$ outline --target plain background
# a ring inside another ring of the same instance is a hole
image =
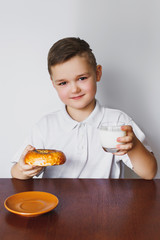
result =
[[[160,163],[160,131],[159,127],[160,117],[160,110],[159,106],[160,100],[160,63],[160,1],[152,0],[61,0],[58,1],[52,0],[0,0],[0,108],[1,112],[0,123],[0,177],[10,177],[11,160],[16,152],[23,142],[33,124],[39,120],[44,114],[58,109],[62,104],[58,98],[56,93],[52,86],[47,69],[47,56],[49,48],[60,38],[73,36],[85,39],[90,45],[97,58],[97,62],[103,66],[103,74],[101,82],[98,85],[97,97],[101,103],[108,107],[121,109],[134,119],[134,120],[145,133],[157,159]],[[126,177],[132,177],[127,170]],[[156,177],[159,178],[159,172]]]

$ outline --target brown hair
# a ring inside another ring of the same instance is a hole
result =
[[[68,60],[77,55],[80,56],[85,56],[87,59],[89,63],[93,68],[96,72],[96,67],[97,65],[95,57],[92,51],[92,50],[87,42],[79,38],[71,37],[69,38],[64,38],[56,42],[50,49],[48,55],[48,69],[50,76],[51,74],[51,66],[53,66],[57,64],[62,63]]]

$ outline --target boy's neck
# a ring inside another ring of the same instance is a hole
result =
[[[95,98],[94,101],[84,108],[82,109],[77,109],[67,106],[66,109],[71,118],[78,122],[81,122],[85,120],[91,113],[95,107],[96,102]]]

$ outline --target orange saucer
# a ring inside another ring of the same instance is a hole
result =
[[[29,192],[24,192],[18,193],[7,198],[4,203],[5,208],[9,211],[16,214],[28,217],[32,217],[37,216],[50,211],[55,208],[58,204],[58,198],[54,195],[50,193],[45,192],[33,191],[27,191]]]

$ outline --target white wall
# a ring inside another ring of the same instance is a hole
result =
[[[160,109],[158,105],[160,101],[159,93],[160,85],[159,81],[160,75],[159,67],[160,57],[160,49],[159,45],[160,39],[160,20],[159,16],[160,8],[160,2],[155,0],[70,0],[62,0],[56,1],[52,0],[13,0],[15,1],[8,0],[4,1],[0,0],[0,7],[0,103],[1,113],[0,136],[0,177],[10,177],[10,160],[25,138],[32,125],[44,114],[57,109],[61,106],[56,93],[52,87],[47,70],[47,54],[49,49],[54,42],[61,38],[71,36],[78,36],[87,40],[90,44],[94,52],[97,57],[97,61],[103,66],[103,75],[101,83],[99,83],[97,97],[104,105],[114,108],[121,109],[131,116],[146,134],[149,142],[159,162],[160,158],[159,148],[160,138],[159,122],[160,118]],[[159,172],[156,177],[159,178]]]

